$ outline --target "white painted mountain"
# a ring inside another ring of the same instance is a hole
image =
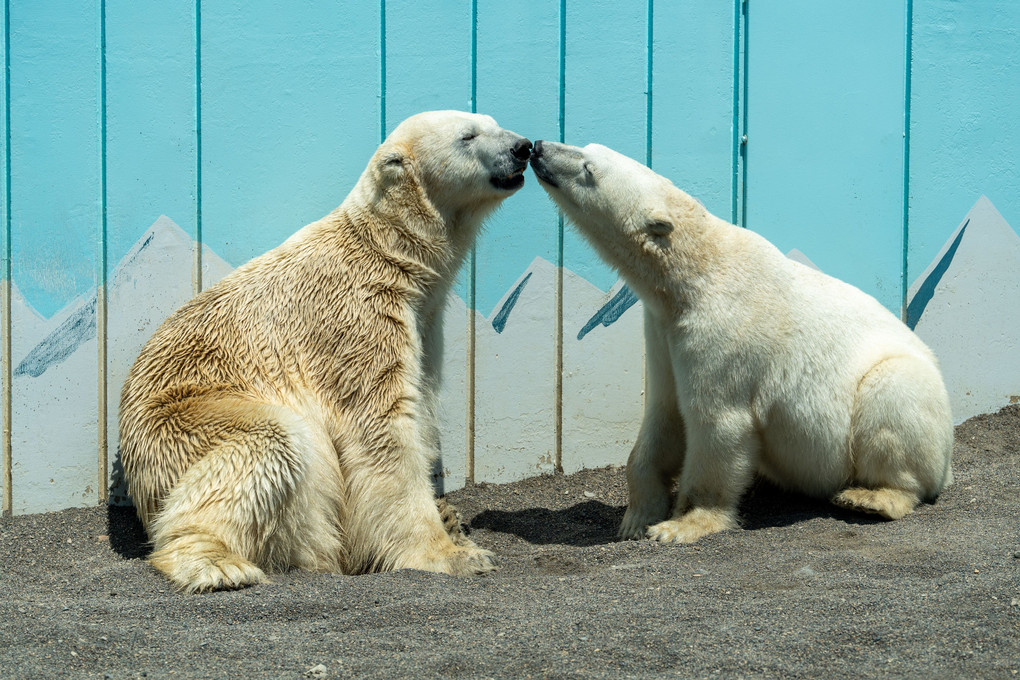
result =
[[[467,459],[467,365],[468,361],[467,338],[468,313],[466,304],[458,295],[450,293],[444,313],[444,347],[438,410],[441,460],[437,470],[433,470],[433,483],[438,493],[445,493],[463,487],[466,479]]]
[[[98,393],[97,292],[76,300],[47,320],[37,313],[12,284],[12,356],[14,360],[12,409],[13,491],[16,512],[36,512],[94,503],[98,493]],[[170,219],[161,215],[114,268],[107,287],[107,380],[108,452],[116,470],[117,412],[120,388],[135,357],[160,322],[191,297],[194,241]],[[222,277],[231,267],[206,248],[203,265],[210,279]],[[114,501],[126,501],[126,494],[115,476],[112,491]]]
[[[907,322],[938,356],[950,396],[955,421],[959,423],[971,416],[995,411],[1020,395],[1020,242],[1018,235],[986,197],[981,196],[926,270],[915,280],[908,293]]]
[[[194,239],[169,218],[161,215],[121,260],[111,274],[107,290],[107,433],[111,467],[110,500],[115,504],[129,503],[119,461],[119,404],[121,388],[131,367],[144,345],[162,322],[194,295]],[[210,265],[218,271],[231,269],[226,263],[206,249],[203,259],[204,268]]]
[[[51,511],[70,507],[94,505],[98,496],[99,476],[97,462],[98,441],[96,308],[94,296],[76,299],[48,320],[38,314],[13,284],[11,294],[12,359],[14,363],[11,388],[12,506],[15,514]]]
[[[502,483],[554,471],[556,439],[555,375],[556,367],[555,329],[557,272],[555,265],[537,256],[493,309],[488,319],[476,317],[475,406],[475,482]]]
[[[794,261],[798,262],[818,271],[821,271],[819,267],[812,262],[803,252],[796,248],[786,253],[786,257]]]
[[[81,305],[83,299],[77,299],[56,313],[53,318],[48,320],[36,311],[19,290],[16,284],[11,283],[11,326],[18,336],[17,344],[21,347],[30,349],[35,347],[49,332],[55,326],[62,322]],[[12,346],[12,358],[17,366],[28,352],[20,352]]]
[[[625,463],[638,432],[642,414],[644,341],[641,303],[629,299],[633,295],[620,281],[605,293],[566,268],[563,272],[563,389],[562,460],[564,472],[570,473],[579,469]]]
[[[202,245],[202,289],[205,290],[220,280],[233,271],[233,267],[214,252],[206,245]]]

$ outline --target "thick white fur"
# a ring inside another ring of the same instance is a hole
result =
[[[910,513],[921,499],[932,500],[951,480],[952,423],[947,395],[932,351],[878,302],[854,287],[788,259],[761,236],[712,216],[695,200],[641,164],[598,144],[580,148],[540,141],[531,163],[544,188],[608,262],[616,268],[644,302],[648,384],[644,419],[627,467],[630,502],[619,532],[621,537],[691,542],[709,533],[735,527],[737,503],[757,472],[787,488],[833,500],[838,505],[895,519]]]
[[[151,563],[181,588],[196,591],[244,586],[264,580],[266,571],[296,567],[349,573],[407,568],[462,574],[492,571],[491,555],[462,536],[452,508],[438,509],[429,477],[439,441],[435,414],[442,347],[442,312],[447,293],[484,217],[521,185],[530,143],[485,116],[447,111],[420,114],[402,122],[379,148],[346,201],[330,215],[301,229],[281,246],[252,261],[185,305],[162,325],[142,351],[123,388],[121,406],[121,452],[129,490],[154,547]]]

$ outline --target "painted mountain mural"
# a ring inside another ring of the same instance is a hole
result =
[[[48,320],[41,317],[12,285],[12,458],[13,507],[16,513],[38,512],[94,503],[98,488],[97,447],[99,442],[97,398],[98,394],[97,292],[71,303]],[[138,352],[161,322],[193,295],[194,240],[173,221],[161,215],[113,270],[107,289],[107,442],[114,473],[110,491],[114,502],[127,501],[116,463],[119,390]],[[203,280],[214,283],[232,268],[208,248],[203,248]]]
[[[443,458],[436,485],[448,491],[463,485],[467,473],[466,446],[473,441],[475,481],[503,482],[553,470],[557,436],[561,442],[563,470],[624,463],[640,422],[643,374],[643,343],[640,301],[621,281],[605,292],[572,272],[536,257],[486,318],[455,295],[450,297],[444,321],[446,333],[440,418]],[[47,320],[38,314],[11,283],[13,496],[15,513],[37,512],[94,503],[97,495],[98,352],[96,292],[76,300]],[[1020,238],[986,198],[980,198],[909,290],[906,321],[938,354],[951,396],[956,421],[997,409],[1020,395]],[[121,384],[141,347],[162,321],[192,295],[195,242],[168,217],[159,217],[113,270],[107,287],[107,437],[115,501],[127,501],[117,473],[117,409]],[[202,252],[203,286],[207,286],[231,272],[231,266],[205,247]],[[555,345],[557,280],[562,281],[562,352],[558,356]],[[474,421],[468,422],[468,373],[474,369]],[[814,267],[804,254],[794,249],[787,257]],[[555,376],[562,369],[562,399],[557,403]],[[469,326],[474,328],[474,360],[469,359]]]
[[[565,268],[562,272],[562,400],[558,405],[555,384],[557,357],[555,344],[557,267],[537,256],[485,319],[476,316],[475,481],[504,482],[554,470],[557,430],[561,438],[563,471],[571,472],[581,468],[623,463],[637,433],[641,412],[643,345],[641,310],[628,311],[638,300],[621,281],[606,292]],[[557,410],[563,419],[557,423]]]
[[[11,400],[12,415],[10,424],[12,460],[11,477],[12,511],[19,514],[95,504],[99,487],[97,460],[98,425],[97,410],[97,362],[96,313],[95,298],[77,300],[46,320],[32,308],[12,284],[11,297],[11,341],[12,363]]]
[[[915,280],[909,291],[906,314],[907,324],[936,352],[950,395],[954,419],[958,423],[974,415],[991,412],[1010,402],[1020,400],[1020,247],[1020,237],[986,197],[982,196],[974,205],[926,270]]]

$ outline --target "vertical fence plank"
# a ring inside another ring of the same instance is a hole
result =
[[[733,170],[731,166],[731,125],[733,102],[733,8],[723,3],[688,2],[656,2],[654,6],[653,84],[651,165],[655,171],[671,179],[676,186],[700,200],[710,212],[724,219],[731,219],[731,199],[733,188]]]
[[[902,4],[873,0],[851,3],[820,3],[805,0],[783,3],[751,3],[749,10],[747,149],[746,226],[766,236],[784,252],[798,248],[823,271],[860,287],[898,315],[901,303],[904,58],[905,17]]]
[[[12,391],[13,509],[17,514],[94,504],[98,496],[96,473],[97,447],[97,256],[100,234],[99,6],[96,0],[71,5],[43,0],[10,7],[10,179],[12,284],[11,339],[13,370]]]
[[[421,111],[443,109],[470,110],[472,93],[472,7],[471,3],[427,2],[404,0],[386,0],[385,5],[386,19],[385,132],[389,133],[405,118]],[[469,267],[465,267],[458,277],[445,312],[444,331],[443,383],[440,393],[440,418],[442,457],[442,478],[436,480],[437,486],[446,491],[462,487],[469,472],[473,431],[468,425],[471,406],[465,397],[469,392],[470,367],[468,359],[468,323],[484,323],[470,306],[472,287]]]
[[[1020,66],[1016,59],[1020,4],[1007,0],[963,5],[943,0],[915,4],[912,67],[910,196],[909,208],[910,241],[908,281],[912,281],[925,269],[980,196],[985,194],[1015,229],[1020,227],[1020,165],[1015,161],[1020,144],[1020,130],[1015,122],[1015,113],[1020,104]]]
[[[798,248],[823,270],[867,290],[895,312],[904,302],[907,321],[940,355],[958,419],[994,408],[1019,391],[1012,331],[1020,318],[1019,174],[1011,150],[1016,147],[1016,3],[1000,0],[973,6],[935,0],[913,8],[913,51],[905,53],[906,13],[897,3],[754,3],[749,18],[746,186],[736,187],[731,155],[735,37],[734,4],[682,2],[441,3],[389,0],[338,7],[280,7],[272,2],[168,3],[95,0],[74,4],[37,0],[4,4],[2,247],[3,460],[0,470],[1,509],[22,513],[90,504],[96,500],[97,385],[106,373],[109,451],[115,451],[119,387],[139,348],[163,318],[191,295],[194,243],[203,237],[206,285],[335,207],[350,190],[381,137],[408,115],[433,108],[477,109],[531,139],[562,137],[571,144],[603,143],[651,165],[720,216],[730,217],[730,196],[746,190],[746,223],[785,251]],[[553,468],[560,436],[564,471],[624,461],[640,420],[642,349],[640,306],[571,226],[559,233],[554,209],[529,175],[527,186],[496,215],[458,279],[447,310],[441,418],[444,453],[441,486],[453,490],[466,480],[506,481]],[[902,123],[909,94],[909,163],[905,165]],[[105,317],[106,366],[96,336]],[[558,83],[558,48],[563,48],[564,80]]]
[[[282,5],[267,0],[253,3],[225,2],[201,7],[201,88],[202,226],[204,243],[234,267],[276,246],[307,223],[318,219],[340,204],[357,179],[375,148],[378,116],[378,7],[366,4],[348,5],[341,10],[331,5]]]
[[[562,466],[568,473],[584,467],[624,463],[638,430],[641,414],[643,343],[640,304],[627,308],[628,292],[618,284],[616,274],[600,260],[577,232],[568,225],[563,237],[563,327]],[[570,144],[600,143],[643,162],[646,156],[646,122],[647,8],[645,4],[602,1],[568,4],[565,20],[565,141]],[[617,319],[613,310],[627,309]]]
[[[529,171],[524,188],[507,200],[488,224],[476,247],[475,303],[477,308],[475,377],[475,481],[504,482],[554,470],[556,443],[556,348],[555,343],[558,222],[555,209]],[[494,116],[499,124],[533,140],[557,138],[559,13],[556,3],[513,5],[489,3],[478,6],[477,103],[479,112]]]
[[[116,503],[127,502],[118,455],[118,410],[121,387],[138,352],[163,320],[192,296],[193,247],[197,238],[196,197],[196,121],[195,4],[106,0],[106,65],[107,235],[108,279],[106,285],[107,313],[107,442],[112,473],[110,501]]]
[[[0,99],[3,103],[0,142],[2,152],[3,180],[0,184],[0,388],[0,421],[2,437],[0,444],[0,516],[11,513],[12,507],[11,485],[10,481],[12,460],[11,439],[11,307],[10,250],[9,192],[10,184],[9,157],[9,96],[8,88],[9,66],[9,37],[8,4],[5,0],[2,5],[3,31],[1,37],[4,68],[4,76],[0,81]]]
[[[1020,396],[1020,364],[1017,360],[1017,332],[1020,320],[1020,167],[1017,163],[1020,135],[1016,114],[1020,101],[1020,63],[1017,59],[1020,4],[1006,0],[966,4],[938,0],[913,3],[913,48],[911,58],[910,141],[906,321],[939,357],[956,421],[995,410]]]

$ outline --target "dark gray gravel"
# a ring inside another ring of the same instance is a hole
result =
[[[131,510],[94,508],[0,520],[0,677],[7,678],[446,678],[624,678],[628,677],[793,678],[1020,678],[1020,404],[958,426],[954,483],[937,502],[898,522],[876,521],[760,484],[745,500],[743,529],[710,537],[691,547],[613,541],[626,499],[623,470],[614,468],[468,488],[449,495],[472,528],[472,539],[498,553],[501,570],[487,577],[459,579],[411,571],[354,577],[293,572],[274,576],[274,582],[242,591],[189,596],[177,593],[143,561],[145,540]]]

